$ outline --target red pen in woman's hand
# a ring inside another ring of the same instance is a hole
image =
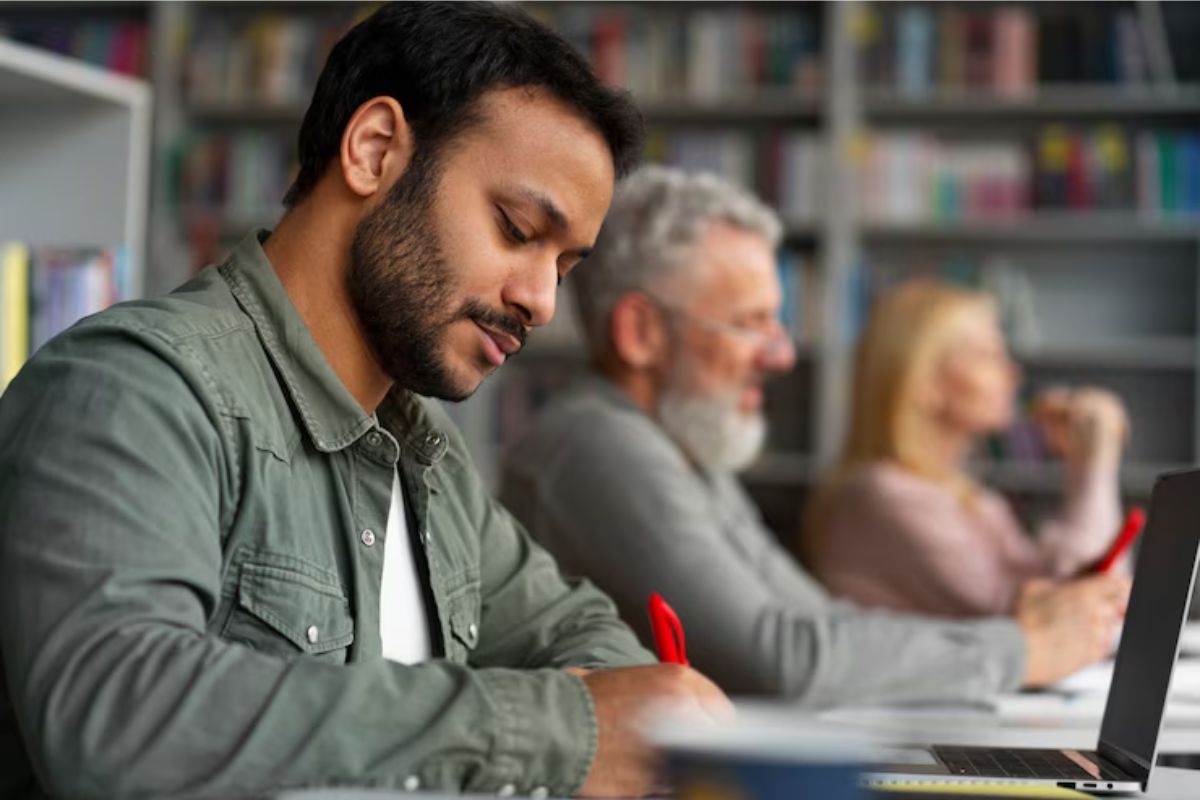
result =
[[[1123,525],[1107,554],[1100,561],[1095,568],[1096,573],[1107,573],[1128,549],[1140,533],[1145,523],[1145,511],[1141,508],[1136,506],[1129,509]]]
[[[649,599],[648,610],[657,653],[661,662],[688,665],[683,627],[677,614],[660,594],[652,593]]]

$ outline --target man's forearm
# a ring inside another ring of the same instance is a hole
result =
[[[587,690],[577,678],[560,671],[474,670],[441,661],[410,667],[380,659],[344,667],[304,660],[285,661],[178,628],[147,625],[54,637],[16,705],[30,753],[51,794],[74,797],[205,796],[240,797],[299,786],[350,785],[498,792],[508,786],[526,793],[542,786],[553,795],[567,795],[583,782],[593,756],[594,720]]]

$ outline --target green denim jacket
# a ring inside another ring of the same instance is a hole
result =
[[[325,360],[261,250],[259,231],[229,257],[165,298],[126,304],[85,320],[40,350],[0,401],[0,797],[239,797],[304,786],[360,785],[562,795],[576,791],[590,769],[597,733],[589,693],[563,666],[602,667],[652,662],[603,594],[585,582],[569,582],[482,485],[459,436],[436,404],[395,389],[373,418],[357,404]],[[380,583],[393,472],[398,467],[429,607],[437,613],[432,637],[439,659],[410,667],[382,659],[379,626]]]

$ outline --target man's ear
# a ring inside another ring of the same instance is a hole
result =
[[[361,197],[369,197],[390,186],[407,168],[413,153],[412,133],[400,105],[393,97],[381,96],[364,102],[351,117],[343,132],[339,154],[339,161],[344,182],[351,192]]]
[[[619,298],[613,306],[610,317],[610,333],[613,350],[622,362],[635,369],[645,369],[659,366],[664,360],[668,351],[668,334],[662,310],[645,294],[640,292],[629,292]]]

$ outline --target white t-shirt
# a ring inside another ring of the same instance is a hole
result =
[[[432,656],[425,598],[409,537],[399,473],[394,471],[391,505],[387,522],[380,602],[380,629],[383,655],[386,659],[412,665],[427,660]]]

